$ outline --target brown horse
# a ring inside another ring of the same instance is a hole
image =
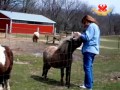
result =
[[[54,46],[50,46],[45,49],[43,53],[43,60],[44,64],[43,67],[43,71],[42,75],[44,78],[45,79],[47,78],[47,74],[49,69],[52,67],[61,69],[61,85],[64,85],[63,76],[64,78],[64,68],[66,68],[66,84],[68,87],[69,89],[70,83],[70,77],[71,71],[72,59],[72,55],[76,48],[80,46],[82,43],[81,38],[79,37],[76,38],[75,36],[70,36],[66,38],[65,37],[65,41],[64,39],[63,41],[58,47]]]
[[[10,78],[10,74],[12,69],[13,63],[13,54],[10,48],[9,47],[0,45],[0,90],[5,90],[3,89],[8,90],[10,90],[9,80]]]

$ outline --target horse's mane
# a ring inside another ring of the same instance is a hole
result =
[[[59,50],[63,53],[68,53],[67,50],[68,52],[68,47],[69,43],[68,42],[72,37],[73,36],[69,36],[67,37],[62,40],[61,41],[58,47],[58,51]]]

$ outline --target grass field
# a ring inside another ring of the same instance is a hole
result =
[[[14,66],[12,72],[10,84],[11,86],[11,90],[84,90],[78,87],[78,85],[83,83],[84,73],[83,74],[82,61],[82,57],[80,57],[80,60],[77,60],[73,61],[71,75],[71,87],[68,89],[68,88],[64,86],[60,86],[60,73],[59,69],[57,69],[51,68],[48,73],[48,80],[46,81],[41,77],[42,71],[42,57],[37,57],[33,55],[16,55],[15,58]],[[101,42],[101,44],[100,55],[97,56],[95,61],[94,64],[94,86],[93,90],[120,90],[120,51],[118,48],[118,41],[116,37],[102,37]],[[77,50],[76,51],[77,53],[81,53]]]

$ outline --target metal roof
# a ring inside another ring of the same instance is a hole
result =
[[[4,14],[4,15],[13,20],[17,20],[28,21],[38,22],[51,23],[57,23],[52,20],[42,15],[31,14],[16,12],[8,11],[0,10],[0,13]]]

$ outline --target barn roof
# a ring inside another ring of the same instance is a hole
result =
[[[57,23],[52,20],[42,15],[31,14],[16,12],[8,11],[0,10],[0,13],[4,14],[4,15],[13,20],[17,20],[28,21],[38,22],[51,23]]]

